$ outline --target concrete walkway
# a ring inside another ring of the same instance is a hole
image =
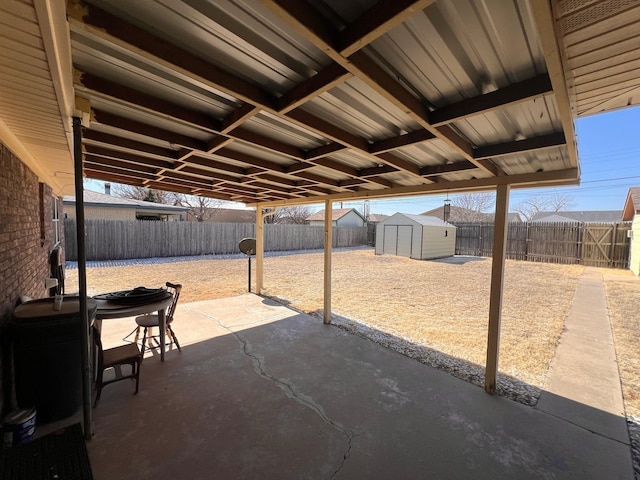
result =
[[[613,341],[602,274],[597,268],[587,266],[581,278],[554,358],[551,365],[544,390],[538,402],[537,409],[586,429],[598,435],[629,445],[630,441],[624,413],[624,407],[616,354]]]

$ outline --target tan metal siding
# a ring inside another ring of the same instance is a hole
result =
[[[633,238],[631,240],[630,267],[631,271],[636,275],[640,275],[640,214],[636,213],[633,220],[632,225]]]
[[[447,257],[455,255],[455,249],[456,229],[451,227],[424,227],[424,239],[422,249],[422,259],[430,259]],[[445,231],[447,234],[445,237]]]
[[[87,206],[85,209],[85,219],[92,219],[117,220],[136,220],[136,216],[135,209],[127,208],[113,208],[95,207]],[[76,219],[75,206],[64,206],[64,213],[67,218]]]

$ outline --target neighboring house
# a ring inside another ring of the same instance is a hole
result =
[[[345,208],[341,209],[336,209],[332,210],[332,225],[339,227],[362,227],[366,224],[364,217],[356,210],[352,208]],[[325,211],[321,210],[306,218],[306,221],[312,226],[324,226],[324,219]]]
[[[485,213],[452,205],[450,208],[450,213],[447,221],[451,223],[468,223],[485,222],[490,223],[494,221],[494,213]],[[444,220],[444,205],[420,214],[424,216],[432,216]],[[523,221],[519,213],[515,212],[510,212],[508,215],[508,223],[515,222],[521,223]]]
[[[508,223],[523,223],[523,220],[520,214],[516,212],[509,212],[508,215]]]
[[[396,213],[377,225],[375,253],[409,257],[423,260],[447,257],[455,255],[456,227],[436,217]]]
[[[92,191],[84,190],[84,205],[85,219],[132,220],[151,220],[182,221],[186,220],[188,208],[184,207],[162,204],[112,196],[106,193],[104,194]],[[63,201],[63,208],[64,218],[76,218],[75,205],[75,196],[64,196]]]
[[[557,211],[555,212],[538,212],[531,218],[531,222],[558,222],[565,223],[570,222],[593,223],[612,223],[622,221],[622,211]]]
[[[631,221],[632,223],[631,229],[628,233],[631,237],[629,265],[632,272],[636,275],[640,275],[640,187],[630,188],[626,199],[622,216],[622,221]]]

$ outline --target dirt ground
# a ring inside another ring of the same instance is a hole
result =
[[[395,256],[377,256],[369,249],[332,253],[332,310],[334,314],[351,319],[373,328],[457,358],[482,366],[485,362],[491,260],[472,257],[456,257],[455,261],[419,261]],[[559,337],[583,267],[572,265],[560,265],[507,261],[504,292],[499,371],[541,388]],[[163,264],[97,268],[87,268],[88,295],[132,288],[137,286],[158,287],[169,281],[183,284],[182,302],[219,298],[242,294],[247,291],[247,259],[221,259],[189,261]],[[321,316],[323,304],[323,254],[309,253],[265,258],[264,293],[302,311]],[[68,270],[66,282],[68,293],[77,291],[77,270]]]

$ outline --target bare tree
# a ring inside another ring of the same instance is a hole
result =
[[[196,196],[180,194],[174,194],[174,204],[188,208],[188,213],[194,217],[198,222],[211,221],[215,216],[216,210],[220,208],[222,201],[217,199],[201,196]]]
[[[309,207],[300,205],[296,206],[286,207],[279,208],[280,214],[278,223],[299,224],[305,224],[307,219],[312,213]]]
[[[150,189],[145,187],[120,184],[113,184],[112,190],[114,195],[119,197],[152,202],[154,203],[169,204],[174,204],[173,199],[174,194],[165,191]]]
[[[305,224],[307,219],[312,213],[309,207],[298,205],[297,206],[283,207],[279,207],[273,212],[270,208],[268,216],[266,210],[264,211],[264,223],[269,224]]]
[[[492,213],[495,201],[494,193],[488,192],[483,193],[476,193],[456,195],[451,202],[452,207],[457,207],[455,213],[455,221],[460,222],[478,222],[487,220],[487,215]]]
[[[569,196],[557,193],[550,196],[534,195],[521,202],[515,207],[515,211],[521,214],[527,221],[531,221],[536,214],[540,212],[556,212],[570,208],[573,204],[573,199]]]

